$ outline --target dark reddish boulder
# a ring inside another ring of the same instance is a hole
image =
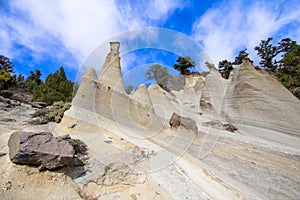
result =
[[[173,113],[169,121],[169,123],[172,128],[176,128],[176,127],[180,126],[180,117],[177,113]]]
[[[10,137],[8,142],[9,152],[9,156],[12,162],[19,164],[38,165],[40,170],[47,169],[53,169],[61,167],[74,163],[75,158],[77,162],[78,157],[75,150],[73,145],[67,140],[70,140],[70,137],[54,137],[51,133],[47,133],[43,132],[42,133],[24,132],[14,132]]]
[[[182,126],[189,130],[191,130],[196,133],[198,133],[198,128],[194,120],[190,118],[184,117],[181,116],[176,113],[173,113],[169,121],[170,126],[173,128],[175,128],[179,126]]]

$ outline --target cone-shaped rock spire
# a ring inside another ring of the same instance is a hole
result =
[[[110,42],[110,51],[107,56],[105,62],[98,75],[98,79],[101,84],[109,89],[120,92],[125,93],[123,77],[122,76],[120,64],[120,60],[119,51],[120,43],[118,42]]]
[[[95,71],[94,68],[88,68],[85,72],[82,78],[81,84],[72,102],[73,106],[78,107],[84,108],[91,111],[94,111],[95,99],[95,94],[96,86],[95,81],[97,80],[97,76]]]
[[[152,103],[150,97],[148,93],[147,88],[145,84],[141,84],[136,91],[132,94],[131,99],[134,101],[139,103],[143,105],[152,105]]]

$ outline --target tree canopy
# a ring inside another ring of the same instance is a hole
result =
[[[259,63],[263,67],[268,71],[274,74],[275,74],[277,69],[280,65],[280,61],[277,61],[276,58],[279,54],[288,52],[292,47],[295,43],[295,41],[293,41],[289,38],[282,39],[277,45],[274,45],[270,43],[273,39],[274,38],[270,37],[266,40],[261,40],[260,44],[254,48],[257,52],[258,55],[261,59]]]
[[[15,78],[13,74],[14,72],[14,68],[13,64],[10,60],[10,59],[2,55],[0,55],[0,89],[5,89],[9,87],[15,80]]]
[[[14,73],[14,68],[13,64],[10,60],[10,59],[2,55],[0,55],[0,70],[4,70],[9,73],[9,74]]]
[[[65,72],[63,67],[59,67],[61,68],[54,73],[48,75],[45,81],[45,83],[40,85],[34,89],[33,94],[33,99],[39,101],[45,102],[49,104],[49,105],[57,101],[62,101],[66,102],[67,101],[71,101],[72,99],[73,83],[67,79]]]
[[[36,88],[43,83],[41,79],[42,74],[40,70],[36,70],[34,71],[30,71],[30,75],[27,78],[25,82],[25,84],[27,88],[27,90],[31,93],[33,93],[34,89]]]
[[[235,65],[239,65],[242,64],[243,60],[246,59],[248,59],[253,65],[253,61],[248,57],[249,55],[246,51],[248,50],[246,49],[242,50],[241,50],[237,56],[235,57],[235,61],[231,64]]]
[[[190,68],[194,68],[196,65],[194,61],[188,56],[181,57],[181,56],[176,60],[176,64],[174,64],[174,69],[175,69],[179,71],[181,75],[187,75],[191,73],[190,70]]]
[[[219,62],[218,67],[220,69],[218,69],[223,78],[228,79],[230,75],[230,73],[233,69],[233,63],[231,63],[231,62],[227,60],[222,60],[224,61]]]
[[[291,91],[296,97],[300,99],[300,45],[293,43],[287,53],[285,53],[283,57],[280,61],[281,66],[279,68],[276,72],[276,75],[279,81],[281,81],[283,85]]]
[[[246,51],[248,50],[246,49],[243,50],[242,49],[236,57],[234,62],[229,61],[226,59],[222,61],[219,62],[218,66],[218,70],[222,76],[223,78],[228,79],[230,75],[230,72],[234,69],[233,66],[234,65],[238,65],[242,64],[242,63],[244,59],[248,59],[252,64],[254,62],[250,59],[248,57],[249,54]]]
[[[129,94],[136,89],[133,85],[129,84],[125,89],[126,93]]]
[[[172,77],[169,73],[166,67],[163,67],[159,64],[155,64],[151,66],[149,66],[151,67],[147,70],[146,75],[147,80],[151,80],[154,79],[158,85],[159,85],[164,88],[165,87],[166,87],[168,82]]]

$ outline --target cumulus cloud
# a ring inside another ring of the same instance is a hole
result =
[[[299,33],[300,29],[300,5],[295,1],[228,1],[224,1],[208,10],[194,23],[192,37],[196,40],[203,46],[211,60],[216,64],[223,59],[233,60],[239,51],[247,48],[251,58],[255,59],[257,58],[256,53],[253,49],[263,40],[273,36],[275,41],[288,37],[295,40],[300,41]],[[292,25],[298,28],[288,28],[287,27]],[[282,36],[282,38],[276,38],[276,36]]]
[[[148,26],[154,26],[164,22],[169,14],[182,5],[179,0],[174,1],[168,0],[158,0],[146,2],[142,4],[138,4],[138,8],[134,2],[128,1],[117,1],[95,0],[84,1],[80,0],[65,0],[61,1],[57,0],[45,1],[32,0],[22,1],[12,0],[9,4],[8,9],[1,13],[2,23],[0,28],[1,43],[0,50],[13,58],[18,58],[22,57],[24,48],[35,60],[52,57],[59,59],[69,59],[68,56],[72,56],[76,59],[76,63],[80,65],[93,49],[113,36],[125,31],[141,28]]]

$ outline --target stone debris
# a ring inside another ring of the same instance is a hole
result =
[[[10,190],[12,187],[12,182],[11,181],[7,181],[4,185],[3,183],[3,189],[6,190]]]
[[[137,200],[137,198],[135,194],[131,194],[130,196],[132,200]]]
[[[65,103],[61,101],[60,102],[56,102],[51,106],[49,106],[45,108],[37,110],[36,112],[32,114],[33,119],[30,121],[28,122],[33,125],[46,124],[51,121],[59,123],[62,119],[65,111],[69,109],[71,106],[71,104],[69,103]]]
[[[175,128],[179,126],[182,126],[189,130],[191,130],[196,133],[198,133],[198,127],[196,125],[195,121],[193,119],[185,117],[180,116],[176,113],[173,113],[169,121],[169,123],[171,127],[171,128]]]
[[[212,105],[209,101],[202,99],[200,101],[200,106],[201,108],[205,108],[209,109],[213,106]]]
[[[155,155],[155,151],[153,150],[150,151],[150,150],[136,146],[134,146],[130,151],[129,156],[130,154],[130,156],[133,160],[135,162],[141,161],[141,160],[149,158],[151,155]]]
[[[218,129],[225,130],[232,132],[234,132],[238,130],[238,128],[236,128],[233,124],[224,122],[224,123],[221,122],[217,120],[210,120],[212,121],[204,122],[201,124],[204,126],[210,126]]]
[[[72,139],[68,136],[59,137],[55,137],[50,133],[43,132],[39,133],[29,132],[14,132],[10,137],[8,142],[9,152],[9,156],[12,162],[17,164],[38,165],[39,170],[50,169],[48,170],[54,169],[65,166],[72,165],[84,165],[84,162],[80,158],[86,154],[87,148],[85,144],[79,140]]]
[[[104,142],[108,144],[111,144],[112,142],[112,140],[105,140]]]
[[[131,168],[130,168],[126,165],[122,163],[112,163],[107,166],[105,166],[103,175],[102,176],[98,181],[102,186],[124,185],[130,185],[136,181],[138,175],[134,173],[133,172]]]
[[[1,107],[9,108],[10,107],[20,106],[21,105],[20,102],[16,101],[17,100],[13,100],[6,98],[5,98],[1,96],[0,95],[0,99]]]

